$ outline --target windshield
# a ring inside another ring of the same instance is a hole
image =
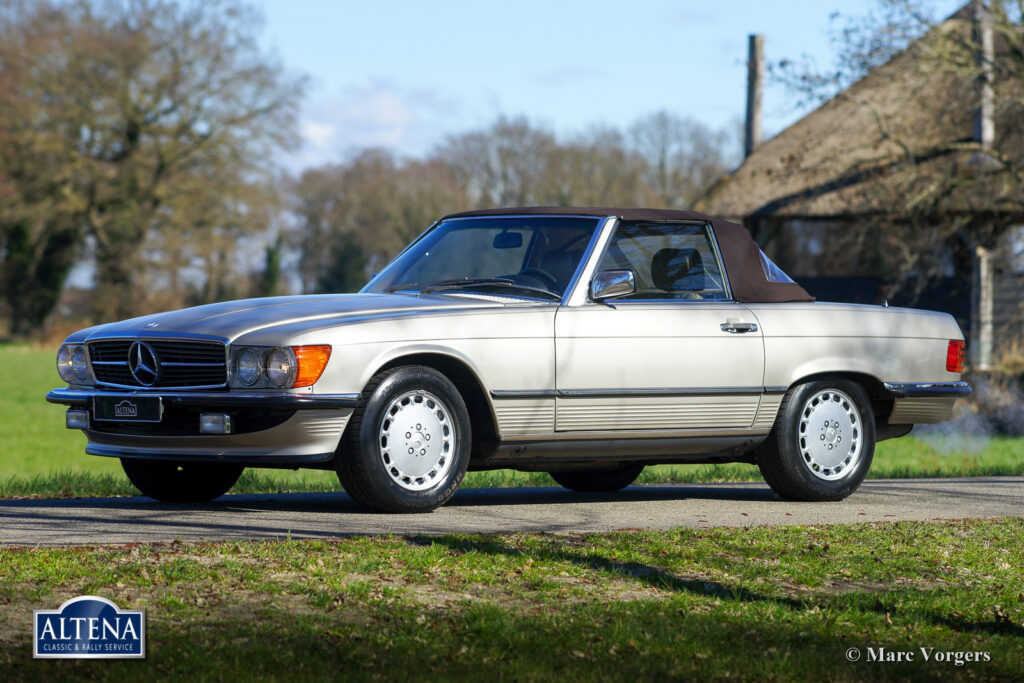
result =
[[[563,295],[600,220],[596,218],[528,216],[513,217],[454,219],[443,222],[394,260],[365,288],[365,292],[470,290],[490,294],[502,294],[534,298],[557,299]]]

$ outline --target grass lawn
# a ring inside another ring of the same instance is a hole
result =
[[[49,389],[61,385],[54,366],[55,350],[39,350],[24,346],[0,346],[0,367],[11,368],[0,375],[0,418],[6,432],[0,442],[0,496],[130,495],[135,493],[115,459],[84,455],[85,440],[81,432],[64,429],[64,407],[46,403],[43,397]],[[969,451],[963,450],[965,443],[935,437],[917,438],[911,436],[878,444],[870,478],[1024,474],[1024,438],[997,438],[973,442]],[[340,486],[333,472],[312,471],[249,470],[232,491],[239,492],[339,490]],[[760,481],[760,474],[754,465],[733,464],[722,466],[687,466],[669,465],[646,468],[640,479],[640,483],[685,483],[705,481]],[[525,473],[506,471],[469,473],[464,486],[555,485],[544,473]]]
[[[1024,519],[806,527],[618,532],[606,534],[354,538],[331,541],[180,543],[86,549],[0,548],[0,668],[7,680],[95,678],[101,680],[165,678],[244,680],[504,678],[510,680],[663,680],[667,678],[845,680],[946,679],[1019,679],[1024,653]],[[32,661],[30,639],[32,609],[54,609],[67,598],[92,593],[147,613],[147,661]],[[913,663],[870,662],[868,648],[914,652]],[[940,653],[988,653],[975,662],[924,661],[920,648]],[[862,659],[851,664],[844,653],[858,647]]]

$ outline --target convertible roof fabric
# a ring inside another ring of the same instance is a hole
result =
[[[509,208],[476,210],[451,214],[443,218],[456,218],[509,215],[577,215],[601,217],[615,216],[624,221],[635,222],[694,221],[711,223],[722,254],[734,299],[744,303],[770,303],[808,301],[815,301],[801,286],[795,283],[769,281],[762,266],[759,248],[747,229],[741,225],[696,212],[661,209],[598,207],[507,207]]]

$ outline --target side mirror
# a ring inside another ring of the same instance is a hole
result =
[[[633,294],[636,290],[634,273],[630,270],[609,270],[598,273],[594,278],[591,284],[590,290],[591,300],[598,301]]]

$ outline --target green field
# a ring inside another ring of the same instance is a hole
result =
[[[65,496],[130,494],[134,492],[115,459],[84,455],[84,435],[64,428],[63,407],[46,403],[43,397],[48,390],[61,384],[54,367],[54,351],[33,349],[26,346],[4,346],[0,348],[0,367],[9,368],[0,377],[0,415],[5,433],[0,442],[0,496],[52,495]],[[923,476],[952,476],[1024,474],[1024,438],[996,438],[966,442],[962,440],[918,439],[911,436],[879,443],[870,476],[876,478]],[[338,490],[337,478],[332,472],[310,471],[250,470],[233,490],[237,492]],[[651,466],[641,475],[640,483],[761,480],[755,466],[738,464],[723,466]],[[499,471],[468,474],[465,486],[555,485],[546,474]]]
[[[688,529],[583,535],[504,535],[140,545],[92,549],[0,548],[0,669],[7,680],[39,679],[340,680],[657,680],[1019,680],[1024,654],[1024,519],[737,529]],[[32,661],[29,637],[33,609],[53,609],[69,597],[91,593],[147,613],[147,661]],[[915,653],[913,663],[868,662],[868,647]],[[923,661],[920,647],[942,654],[946,661]],[[958,665],[950,652],[980,658]],[[847,649],[859,648],[863,659],[850,663]]]

